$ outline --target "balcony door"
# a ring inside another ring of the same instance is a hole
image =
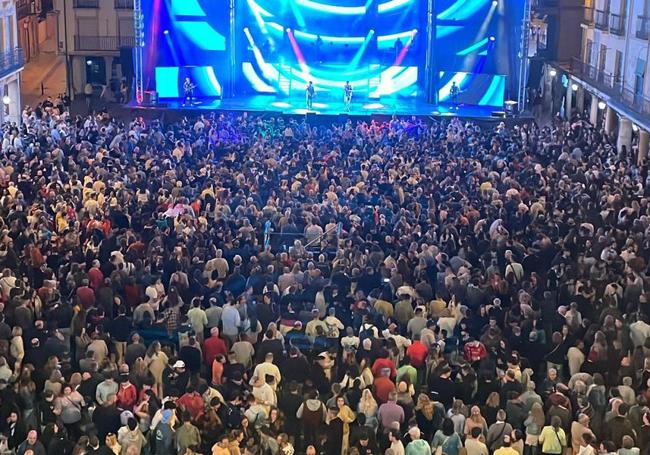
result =
[[[604,78],[604,74],[606,66],[607,50],[607,46],[601,44],[600,49],[599,55],[598,70],[598,80],[603,83]]]

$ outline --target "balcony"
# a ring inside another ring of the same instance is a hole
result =
[[[0,52],[0,77],[4,77],[20,69],[24,66],[24,54],[22,48],[15,48],[9,51]]]
[[[115,9],[133,9],[133,0],[114,0]]]
[[[624,36],[625,22],[625,16],[611,13],[610,18],[609,29],[612,34],[620,36]]]
[[[99,8],[99,0],[74,0],[73,7],[76,8]]]
[[[135,37],[131,36],[85,36],[75,35],[75,50],[80,51],[118,51],[123,47],[135,47]]]
[[[34,0],[18,0],[16,4],[16,11],[17,19],[19,20],[37,12],[35,10],[36,6]]]
[[[617,77],[609,73],[583,61],[578,58],[574,58],[571,63],[571,70],[574,75],[580,77],[592,85],[599,90],[613,97],[621,91],[620,77]]]
[[[582,21],[582,23],[586,25],[591,26],[594,24],[594,8],[592,7],[585,7],[584,10],[584,15]]]
[[[636,37],[643,40],[647,40],[650,36],[650,17],[648,16],[638,15],[636,23]]]
[[[573,75],[580,78],[598,90],[609,96],[611,100],[624,106],[631,111],[646,117],[650,117],[650,99],[642,95],[637,93],[631,88],[624,86],[620,78],[597,68],[574,57],[571,63],[571,71]]]
[[[595,24],[596,28],[603,30],[606,30],[608,27],[608,20],[609,18],[607,12],[606,12],[602,10],[595,10]]]

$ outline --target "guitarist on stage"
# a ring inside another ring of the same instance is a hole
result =
[[[452,85],[450,88],[450,98],[452,106],[457,107],[458,105],[458,97],[460,93],[460,90],[455,81],[452,81]]]
[[[195,86],[192,82],[189,76],[187,77],[186,77],[183,84],[183,88],[184,96],[183,105],[190,104],[191,106],[194,96],[194,90]]]

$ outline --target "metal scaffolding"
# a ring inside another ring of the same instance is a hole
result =
[[[518,56],[519,58],[519,68],[518,91],[517,98],[518,108],[520,112],[524,112],[527,107],[527,86],[529,67],[529,60],[528,56],[529,48],[531,9],[531,0],[524,0],[524,14],[522,20],[520,48]]]
[[[142,4],[141,0],[133,0],[134,27],[135,45],[133,50],[135,85],[135,99],[138,104],[142,104],[144,100],[143,60],[144,38],[144,18],[142,10]]]

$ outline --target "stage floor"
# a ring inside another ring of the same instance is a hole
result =
[[[436,106],[417,99],[399,99],[395,98],[376,100],[353,100],[350,111],[345,113],[343,101],[327,100],[319,99],[314,101],[312,110],[306,111],[304,97],[279,98],[272,95],[255,95],[251,96],[222,99],[209,99],[197,100],[191,105],[184,105],[181,99],[171,100],[162,100],[156,105],[139,105],[134,102],[130,103],[130,107],[141,109],[167,109],[188,111],[217,110],[257,112],[275,112],[285,115],[303,115],[309,112],[316,115],[331,116],[337,116],[341,114],[347,114],[351,116],[369,116],[375,114],[385,115],[446,116],[454,116],[474,118],[491,118],[493,112],[503,110],[498,108],[481,106],[460,105],[456,107],[445,105]]]

